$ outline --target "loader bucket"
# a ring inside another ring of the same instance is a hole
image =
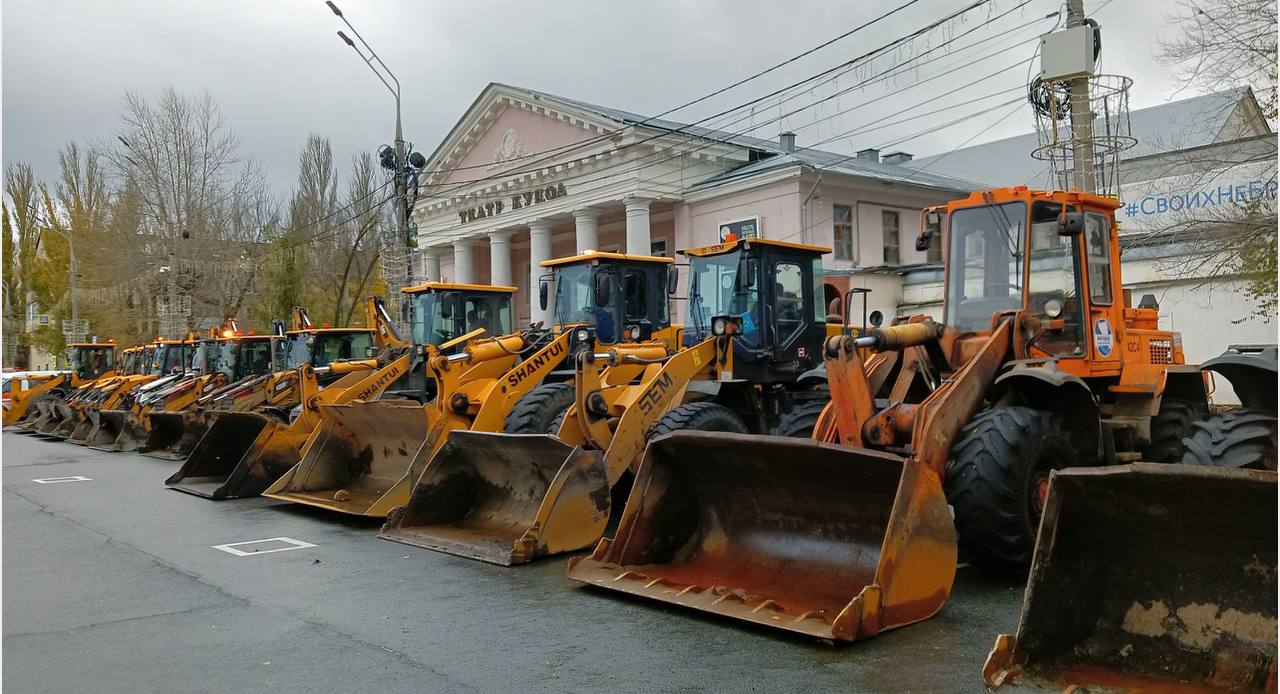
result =
[[[648,445],[614,538],[602,540],[591,555],[570,560],[569,577],[584,583],[824,639],[851,641],[931,617],[940,610],[950,591],[955,572],[957,549],[953,525],[938,476],[914,460],[881,452],[785,437],[687,431],[656,438]]]
[[[99,409],[98,414],[98,421],[85,442],[90,448],[107,451],[117,451],[122,450],[117,443],[125,429],[129,411],[118,409]]]
[[[47,438],[53,437],[67,415],[71,412],[71,407],[62,400],[48,400],[40,406],[45,413],[36,432],[42,437]]]
[[[62,439],[67,439],[84,418],[82,411],[65,405],[65,411],[59,408],[62,412],[62,416],[57,425],[49,435],[55,438]]]
[[[1274,472],[1177,465],[1138,464],[1105,468],[1077,468],[1052,475],[1016,635],[1000,635],[983,668],[983,678],[992,689],[1006,684],[1086,691],[1275,691],[1277,636],[1277,478]]]
[[[86,407],[81,413],[79,420],[76,426],[65,441],[82,445],[86,445],[93,431],[97,427],[99,420],[99,411],[97,407]]]
[[[201,432],[198,426],[188,430],[187,421],[196,418],[195,413],[190,411],[154,411],[147,414],[150,424],[146,438],[139,450],[143,455],[166,460],[184,460],[199,440]]]
[[[299,462],[263,492],[262,496],[309,505],[348,514],[384,518],[392,508],[407,502],[413,480],[405,480],[419,448],[427,444],[429,421],[426,408],[413,401],[391,400],[323,406],[319,409],[320,425],[310,438]]]
[[[460,430],[451,432],[445,443],[427,465],[406,506],[393,510],[378,537],[429,549],[506,566],[525,563],[542,556],[587,548],[602,536],[610,514],[610,489],[599,453],[571,446],[551,436],[491,433]]]
[[[215,500],[257,496],[299,462],[299,452],[305,440],[297,441],[291,451],[282,453],[271,441],[274,433],[289,428],[272,418],[249,412],[221,412],[176,473],[166,480],[166,485],[174,489]]]

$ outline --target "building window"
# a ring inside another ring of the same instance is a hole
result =
[[[884,254],[884,263],[894,265],[901,263],[900,254],[900,240],[899,215],[897,211],[882,210],[882,223]]]
[[[844,205],[833,205],[833,244],[834,258],[838,260],[855,260],[854,253],[854,235],[852,221],[852,208]]]
[[[664,238],[660,240],[655,240],[651,242],[651,256],[665,257],[667,254],[667,242]]]

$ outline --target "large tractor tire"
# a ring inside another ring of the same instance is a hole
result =
[[[1191,433],[1185,443],[1185,452],[1182,458],[1183,464],[1277,470],[1277,416],[1274,411],[1252,408],[1240,408],[1217,414],[1203,421],[1195,422]]]
[[[1024,576],[1031,561],[1051,470],[1078,465],[1078,456],[1065,426],[1054,414],[1027,407],[994,407],[977,414],[965,428],[963,436],[955,446],[946,474],[945,485],[948,503],[953,507],[962,560],[972,563],[985,572],[1004,576]]]
[[[682,405],[673,409],[660,418],[650,430],[648,438],[652,439],[674,431],[691,430],[750,434],[744,421],[732,409],[711,401],[700,401]]]
[[[777,424],[770,433],[777,436],[804,438],[812,438],[813,432],[820,415],[828,403],[828,400],[807,400],[798,403],[790,410],[781,416]]]
[[[1176,463],[1182,461],[1184,450],[1184,439],[1192,434],[1194,424],[1204,419],[1208,414],[1207,403],[1167,397],[1162,400],[1159,411],[1151,421],[1151,443],[1142,451],[1143,461],[1158,463]]]
[[[536,387],[524,395],[506,416],[504,426],[504,433],[533,434],[554,434],[558,429],[558,422],[575,400],[574,386],[570,383],[545,383]]]

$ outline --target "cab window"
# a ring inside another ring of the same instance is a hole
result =
[[[804,323],[803,298],[804,284],[802,268],[796,261],[778,261],[774,266],[774,307],[779,347],[784,344],[801,329]]]
[[[647,304],[647,291],[646,272],[641,269],[627,269],[623,274],[625,320],[629,322],[643,320],[648,317]]]
[[[1109,231],[1107,218],[1103,215],[1095,213],[1087,213],[1085,217],[1085,239],[1087,258],[1088,279],[1091,301],[1096,304],[1110,304],[1112,300],[1111,273],[1111,261],[1109,253]]]

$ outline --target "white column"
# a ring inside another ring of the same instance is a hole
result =
[[[422,251],[422,260],[423,266],[422,271],[423,281],[439,281],[441,277],[439,250],[432,248],[427,248]]]
[[[626,213],[626,253],[637,255],[651,255],[650,234],[650,200],[639,198],[628,198],[624,200]]]
[[[453,241],[454,257],[454,282],[461,283],[474,283],[474,261],[472,245],[473,241],[469,239]]]
[[[511,251],[510,242],[511,231],[505,230],[489,231],[490,255],[490,285],[512,285]]]
[[[551,260],[551,222],[547,220],[534,220],[530,225],[530,273],[529,296],[531,308],[530,316],[533,323],[541,322],[546,326],[551,326],[554,300],[554,286],[548,287],[549,295],[547,310],[541,309],[539,279],[547,270],[540,265],[542,261]]]
[[[576,235],[576,249],[579,254],[588,250],[598,249],[598,211],[591,208],[580,208],[573,210]]]

